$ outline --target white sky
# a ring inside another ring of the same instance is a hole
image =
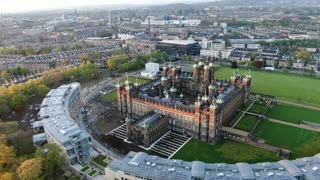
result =
[[[183,2],[183,0],[0,0],[0,13],[26,12],[27,11],[46,9],[58,9],[63,8],[83,6],[94,5],[110,5],[115,4],[113,5],[122,4],[142,4],[163,3],[171,3],[179,1],[179,2]]]

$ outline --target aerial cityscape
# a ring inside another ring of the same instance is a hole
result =
[[[34,180],[38,179],[53,180],[201,180],[320,180],[320,1],[314,0],[171,0],[155,1],[137,0],[133,2],[128,0],[94,0],[64,1],[11,0],[0,4],[0,180]]]

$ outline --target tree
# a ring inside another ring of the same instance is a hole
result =
[[[19,90],[17,85],[13,83],[8,87],[8,95],[11,96],[17,93],[18,91]]]
[[[66,163],[61,151],[57,145],[53,144],[46,144],[46,145],[42,147],[38,147],[38,148],[35,154],[37,158],[41,158],[43,163],[42,162],[42,166],[43,178],[47,180],[52,180],[56,179],[57,175],[61,175],[63,174],[66,167]]]
[[[110,59],[109,58],[107,62],[108,68],[112,70],[116,68],[118,64],[115,59],[111,58]]]
[[[312,60],[312,56],[311,53],[305,50],[302,50],[298,52],[297,57],[298,58],[304,60],[305,62],[306,63],[310,62]]]
[[[7,136],[3,134],[0,134],[0,173],[2,173],[9,169],[13,164],[15,160],[16,155],[13,147],[7,145]]]
[[[238,68],[237,63],[237,61],[232,61],[231,64],[231,68]]]
[[[0,118],[5,118],[11,111],[9,105],[8,107],[8,103],[7,100],[1,97],[0,98]]]
[[[94,52],[93,54],[92,52],[92,57],[95,59],[100,59],[102,57],[100,53],[96,52]]]
[[[85,63],[90,60],[89,55],[86,53],[84,53],[80,55],[80,61],[81,63]]]
[[[7,71],[5,70],[1,72],[1,78],[4,80],[9,80],[10,78],[10,77]]]
[[[14,174],[9,172],[4,172],[6,173],[0,174],[0,180],[14,180]]]
[[[82,49],[84,47],[80,44],[73,44],[69,46],[67,50],[70,51],[80,49]]]
[[[34,159],[29,159],[24,161],[17,169],[16,172],[18,177],[22,180],[32,180],[36,179],[40,177],[42,173],[42,160],[39,158],[32,158]]]
[[[256,68],[260,68],[263,67],[263,61],[257,60],[255,62],[255,66]]]
[[[53,49],[52,52],[56,53],[61,52],[62,52],[62,49],[59,47],[57,47]]]
[[[15,95],[11,98],[10,104],[12,108],[16,109],[23,108],[27,105],[28,101],[28,98],[24,95],[20,93],[19,93]]]
[[[43,97],[46,96],[46,95],[49,91],[50,90],[46,85],[42,84],[41,84],[37,87],[37,94]]]

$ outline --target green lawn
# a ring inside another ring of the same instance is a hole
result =
[[[106,101],[112,101],[117,99],[117,95],[116,90],[111,91],[110,93],[103,95],[99,96],[101,97],[101,100]],[[135,83],[137,81],[141,84],[142,84],[146,83],[150,81],[149,79],[139,78],[133,77],[129,77],[128,76],[128,80],[132,82],[130,83]],[[124,77],[118,81],[120,81],[120,83],[124,83],[127,79],[126,77]]]
[[[111,91],[110,93],[103,95],[101,95],[101,100],[106,101],[110,101],[118,99],[117,98],[117,94],[116,90]]]
[[[102,167],[106,167],[108,164],[105,162],[103,161],[107,158],[106,157],[100,154],[101,155],[99,155],[93,159],[91,160],[94,162],[102,166]]]
[[[293,75],[289,74],[269,72],[259,71],[251,71],[252,77],[252,92],[271,95],[281,99],[301,103],[320,107],[320,79],[304,76]],[[215,73],[215,77],[221,79],[225,79],[225,78],[229,79],[234,70],[230,68],[224,67],[219,67]],[[244,69],[239,69],[242,76],[248,73],[248,70]]]
[[[90,167],[88,166],[86,166],[79,171],[83,172],[87,171]]]
[[[271,109],[270,107],[266,115],[271,118],[289,122],[297,124],[300,124],[301,121],[308,121],[313,122],[320,123],[320,111],[313,110],[301,108],[283,104],[279,104]]]
[[[235,127],[237,129],[238,129],[249,132],[255,125],[256,124],[258,120],[257,117],[250,115],[245,115]]]
[[[205,142],[197,140],[192,139],[192,140],[188,142],[185,146],[172,157],[172,159],[181,159],[187,161],[197,161],[195,160],[203,161],[209,163],[232,163],[243,162],[254,163],[264,161],[277,161],[280,159],[275,153],[268,151],[252,146],[237,142],[229,140],[223,140],[215,145],[211,145]]]
[[[308,156],[312,156],[320,152],[320,133],[303,129],[275,123],[268,121],[262,121],[258,126],[253,134],[258,138],[266,140],[265,142],[273,145],[289,149],[293,152],[291,158],[294,158]]]
[[[0,122],[0,135],[1,133],[4,134],[11,134],[17,131],[19,127],[19,125],[17,121],[9,121],[5,122]]]
[[[259,104],[255,104],[249,109],[249,113],[250,112],[261,114],[265,111],[266,107],[263,105]]]
[[[95,170],[93,170],[87,174],[90,176],[92,176],[98,172]]]

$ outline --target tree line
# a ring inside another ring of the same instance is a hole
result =
[[[168,58],[168,54],[166,52],[162,52],[158,50],[153,52],[145,54],[139,55],[132,55],[121,53],[122,52],[115,53],[108,59],[107,64],[109,70],[114,71],[119,73],[121,72],[125,72],[138,69],[144,67],[145,63],[150,62],[161,63],[165,62]]]
[[[62,83],[67,83],[76,81],[83,82],[97,78],[99,76],[98,65],[94,64],[89,61],[85,62],[87,63],[83,63],[79,66],[75,66],[59,67],[43,73],[41,77],[34,79],[30,79],[25,83],[14,84],[14,83],[7,87],[4,86],[0,87],[0,118],[5,118],[13,110],[18,111],[22,111],[27,105],[29,101],[29,97],[36,96],[43,97],[49,92],[50,88],[54,88],[58,86]]]
[[[24,180],[47,179],[51,180],[61,178],[67,167],[63,156],[61,151],[57,145],[53,144],[48,144],[42,147],[38,147],[34,155],[30,158],[23,156],[21,157],[17,156],[15,150],[13,146],[9,146],[7,142],[7,136],[4,134],[0,134],[0,180],[10,180],[19,179]]]

